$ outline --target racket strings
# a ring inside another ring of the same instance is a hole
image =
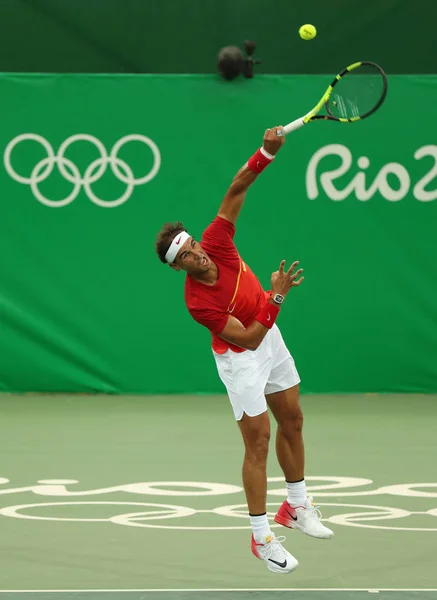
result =
[[[335,86],[327,105],[328,112],[334,117],[342,119],[356,119],[364,116],[373,111],[378,105],[384,96],[385,92],[385,79],[383,74],[376,66],[370,65],[362,65],[341,78]]]

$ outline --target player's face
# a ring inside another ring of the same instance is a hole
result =
[[[193,238],[189,238],[184,245],[178,254],[175,262],[179,268],[191,274],[198,274],[207,272],[211,266],[211,260],[198,242],[196,242]]]

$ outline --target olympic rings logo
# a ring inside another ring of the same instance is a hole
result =
[[[94,136],[87,134],[78,134],[68,137],[60,146],[56,154],[51,144],[42,136],[32,133],[26,133],[17,136],[9,142],[4,152],[4,163],[6,170],[10,177],[19,183],[29,185],[36,199],[43,204],[50,207],[62,207],[68,205],[76,199],[82,187],[90,201],[99,206],[109,208],[120,206],[130,198],[135,187],[149,182],[155,177],[159,170],[161,163],[161,156],[157,145],[148,137],[138,134],[130,134],[119,139],[108,153],[102,142]],[[11,155],[16,146],[23,141],[34,141],[40,143],[47,153],[47,157],[39,161],[33,168],[29,178],[18,174],[12,166]],[[151,149],[153,156],[153,166],[147,174],[139,178],[135,178],[131,167],[123,160],[118,157],[118,153],[124,144],[135,141],[141,142]],[[70,145],[80,140],[94,144],[101,156],[89,164],[82,176],[78,168],[72,161],[65,157],[65,153]],[[55,165],[64,179],[73,184],[73,189],[69,195],[61,200],[52,200],[44,196],[39,189],[38,185],[49,177],[53,170]],[[115,177],[127,186],[125,192],[118,198],[114,200],[105,200],[96,196],[91,186],[105,174],[108,164]]]
[[[32,495],[57,500],[46,502],[34,502],[35,498],[28,498],[26,504],[20,503],[7,506],[7,501],[2,498],[0,509],[0,517],[44,521],[86,523],[111,523],[124,526],[170,530],[217,531],[250,529],[247,518],[248,511],[247,504],[241,496],[244,488],[235,485],[217,482],[187,481],[143,481],[105,487],[76,490],[71,488],[80,482],[70,479],[40,479],[34,484],[16,487],[10,486],[10,480],[0,476],[0,496],[7,495],[9,500],[12,496]],[[308,483],[308,491],[322,498],[321,504],[324,522],[356,528],[412,532],[437,532],[437,526],[433,519],[437,517],[437,482],[405,483],[369,487],[374,483],[371,479],[346,476],[309,476],[305,477]],[[282,477],[268,477],[267,482],[280,484],[280,488],[268,487],[267,495],[279,497],[274,502],[267,502],[267,514],[272,520],[283,500],[285,492]],[[391,506],[392,502],[382,504],[367,503],[367,497],[388,496],[397,498],[396,507]],[[239,502],[225,505],[216,497],[240,494]],[[141,496],[141,502],[122,499],[121,494]],[[213,499],[215,508],[207,508],[202,498]],[[360,498],[359,503],[346,503],[342,500],[349,497]],[[189,498],[189,505],[196,503],[198,507],[186,506],[182,498]],[[408,507],[399,508],[401,498],[408,503]],[[148,502],[147,496],[158,497],[158,502]],[[332,498],[333,502],[325,502],[324,498]],[[178,504],[169,504],[170,498]]]

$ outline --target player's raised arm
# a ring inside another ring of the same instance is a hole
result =
[[[285,142],[285,138],[282,126],[278,126],[271,129],[267,129],[264,135],[263,144],[257,151],[238,172],[234,178],[223,200],[218,213],[219,216],[235,224],[244,201],[247,190],[257,177],[273,160],[277,152]]]

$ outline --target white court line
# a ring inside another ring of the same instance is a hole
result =
[[[383,592],[437,592],[437,588],[206,588],[202,589],[196,588],[164,589],[161,588],[157,589],[63,589],[55,590],[51,589],[41,590],[0,590],[0,593],[19,593],[23,594],[28,593],[104,593],[142,593],[173,592],[250,592],[254,591],[261,592],[349,592],[366,592],[370,593]]]

